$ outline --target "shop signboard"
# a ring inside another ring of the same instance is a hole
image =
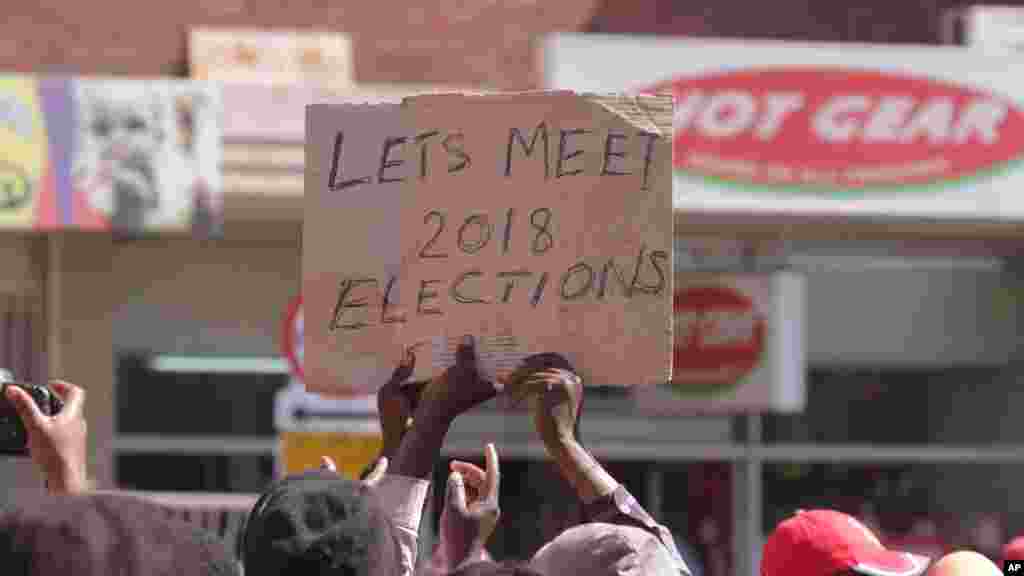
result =
[[[304,319],[301,295],[289,304],[282,337],[285,355],[294,377],[300,380],[304,378],[303,368],[304,348],[303,340],[304,326]]]
[[[202,236],[219,234],[222,219],[220,102],[218,90],[212,85],[179,80],[6,76],[0,78],[0,228],[64,229],[171,232],[192,230]]]
[[[416,367],[418,379],[432,376],[451,363],[456,342],[465,335],[476,336],[485,374],[500,381],[525,354],[544,351],[563,353],[592,385],[654,384],[668,381],[671,364],[672,223],[668,133],[670,98],[597,97],[555,92],[486,96],[430,95],[382,105],[328,105],[307,107],[307,156],[303,250],[303,299],[310,321],[309,354],[305,366],[307,388],[322,392],[376,388],[394,368],[404,346],[423,344]]]
[[[972,221],[1024,221],[1024,200],[1019,193],[1024,183],[1024,93],[1016,79],[1024,70],[1024,62],[1017,57],[986,54],[948,47],[816,44],[685,39],[648,39],[562,34],[550,40],[546,48],[546,70],[550,87],[580,90],[625,90],[673,93],[675,104],[673,128],[674,206],[677,212],[856,217]]]
[[[382,448],[383,438],[379,427],[375,395],[341,398],[327,398],[306,391],[303,382],[303,318],[301,297],[297,297],[289,304],[285,317],[282,341],[284,352],[292,371],[292,377],[288,385],[275,396],[274,421],[279,437],[277,471],[279,475],[292,474],[319,467],[321,457],[328,456],[334,460],[339,472],[350,478],[356,478],[377,456]]]
[[[288,30],[268,30],[202,27],[190,30],[189,43],[189,56],[190,74],[192,78],[233,84],[262,85],[286,85],[315,84],[339,90],[347,90],[353,86],[352,42],[348,35],[334,32],[319,32]]]
[[[681,412],[798,411],[803,409],[805,399],[806,346],[804,330],[805,310],[805,282],[804,277],[790,273],[723,273],[676,271],[673,301],[674,341],[673,372],[671,382],[659,386],[636,389],[634,397],[639,412],[647,414],[673,414]]]

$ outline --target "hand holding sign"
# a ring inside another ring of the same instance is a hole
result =
[[[403,358],[389,380],[377,393],[377,405],[383,436],[383,455],[392,457],[400,445],[403,436],[413,424],[413,416],[423,391],[428,382],[424,381],[410,381],[416,362],[415,346],[405,348]]]
[[[556,446],[562,443],[578,440],[579,433],[578,427],[583,398],[583,383],[564,359],[555,354],[541,354],[530,357],[510,378],[507,391],[515,404],[528,399],[537,430],[546,446]]]
[[[465,336],[456,353],[455,365],[447,369],[438,377],[433,379],[424,389],[422,401],[430,405],[434,414],[440,416],[446,421],[452,421],[459,415],[495,397],[496,389],[493,382],[482,378],[478,367],[474,336]]]

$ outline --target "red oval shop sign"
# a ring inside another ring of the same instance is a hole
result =
[[[945,81],[869,70],[833,67],[749,68],[670,82],[675,99],[673,156],[675,169],[735,185],[850,190],[948,183],[1005,165],[1024,154],[1024,115],[1007,97]]]
[[[282,338],[283,350],[291,368],[293,376],[300,380],[304,377],[303,369],[304,349],[303,343],[304,323],[302,297],[298,296],[289,305],[286,313]]]
[[[754,370],[762,360],[765,346],[767,328],[765,319],[747,296],[729,286],[709,285],[689,288],[675,292],[674,298],[674,339],[673,385],[683,391],[707,391],[735,385]]]

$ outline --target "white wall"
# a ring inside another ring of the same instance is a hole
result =
[[[808,360],[811,365],[935,365],[944,366],[967,363],[1005,364],[1016,349],[1018,297],[1012,288],[1018,284],[1010,274],[993,271],[958,270],[952,271],[913,270],[853,270],[810,273],[808,277]]]

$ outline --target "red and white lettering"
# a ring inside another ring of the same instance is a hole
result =
[[[814,115],[813,130],[816,136],[822,141],[830,143],[840,143],[850,141],[857,131],[862,121],[858,119],[870,108],[871,102],[866,96],[848,96],[834,97]]]
[[[699,129],[704,136],[717,139],[733,137],[749,129],[756,118],[756,106],[754,100],[748,93],[732,91],[718,93],[712,96],[700,115],[698,121]]]
[[[759,140],[768,141],[774,138],[787,118],[795,112],[799,111],[804,105],[804,96],[798,92],[791,92],[787,93],[767,93],[764,98],[765,104],[765,110],[756,127],[755,134]]]
[[[961,115],[953,131],[953,141],[958,144],[966,144],[973,136],[977,136],[986,144],[993,144],[999,139],[998,128],[1008,114],[1008,106],[1004,103],[989,99],[978,99],[972,101]]]
[[[943,144],[948,139],[955,114],[955,106],[952,98],[946,97],[932,98],[928,103],[916,112],[902,132],[900,140],[903,143],[915,143],[923,136],[927,136],[928,142],[933,145]]]

